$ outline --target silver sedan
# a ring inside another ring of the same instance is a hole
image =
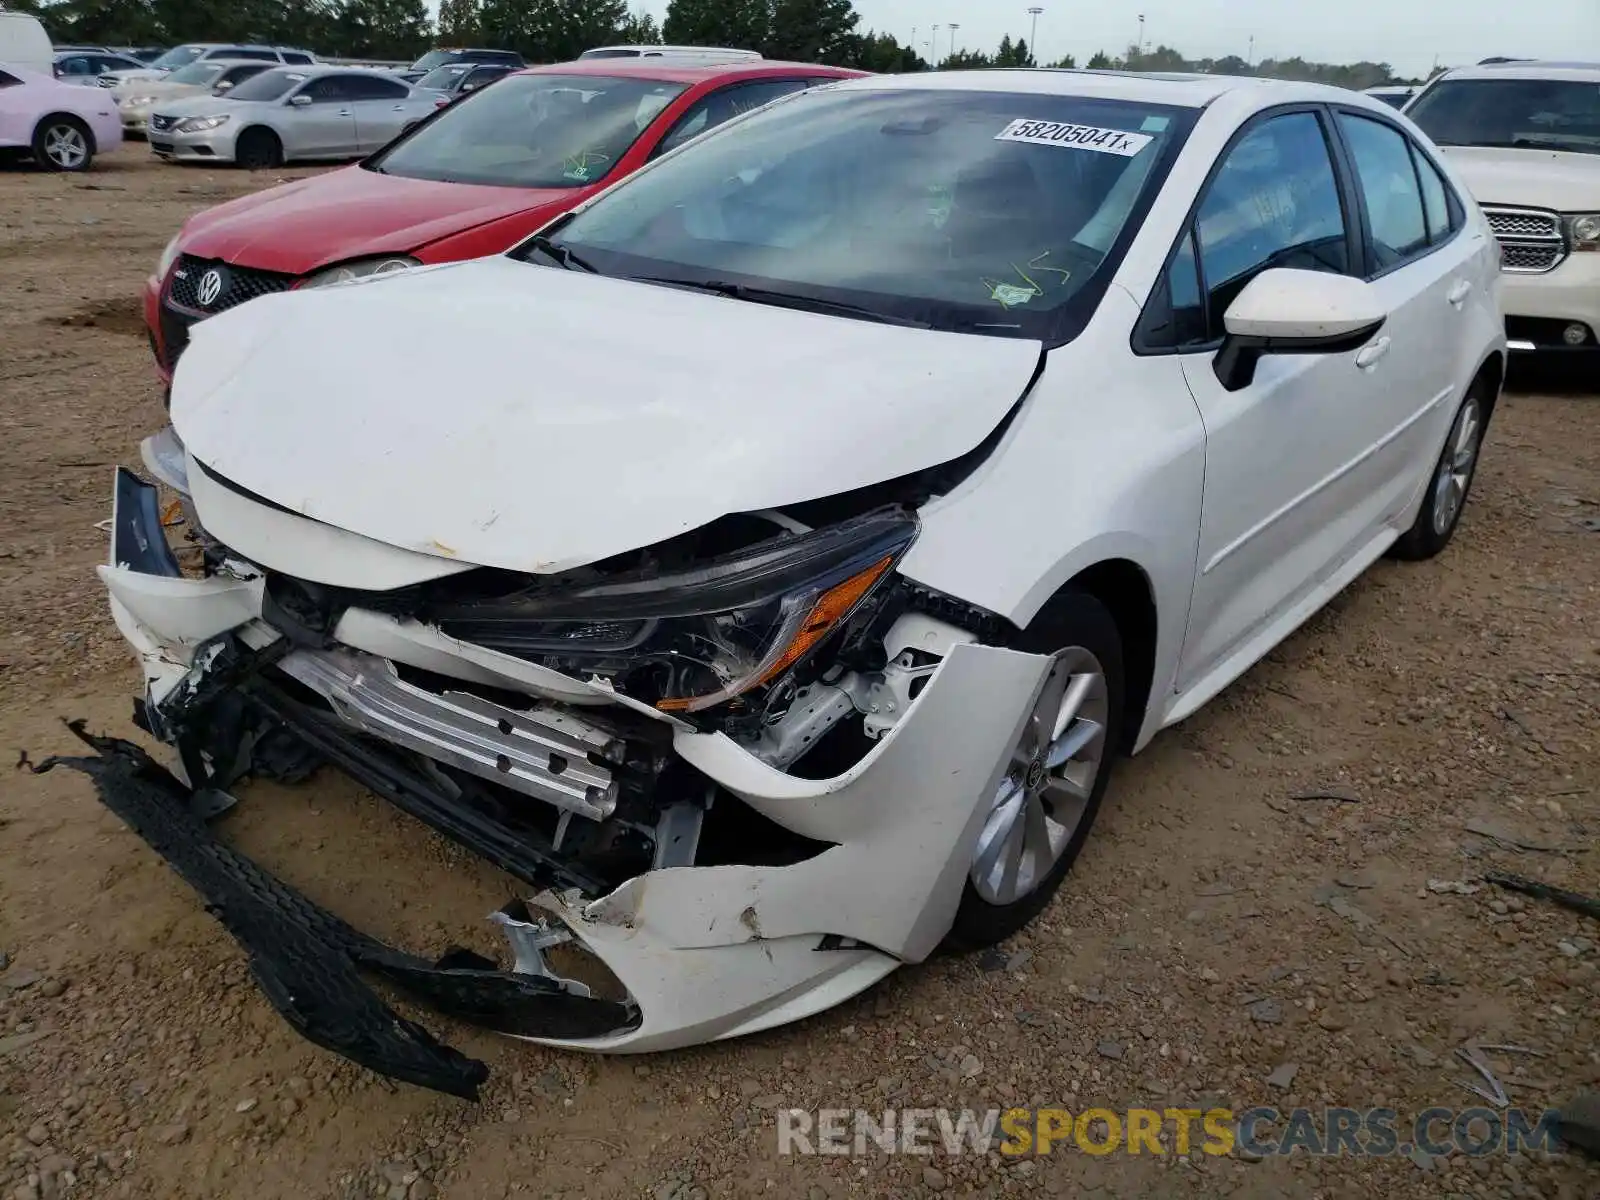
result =
[[[152,151],[166,160],[234,163],[252,169],[271,168],[287,161],[354,158],[371,153],[435,111],[437,98],[379,70],[318,66],[269,69],[237,86],[226,97],[196,97],[161,105],[151,112],[147,135]]]

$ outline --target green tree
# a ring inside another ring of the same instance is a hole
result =
[[[989,55],[979,52],[962,50],[946,58],[939,68],[943,70],[983,69],[992,67],[996,64]]]
[[[865,35],[854,35],[841,47],[839,55],[833,64],[882,74],[905,73],[927,70],[929,65],[913,48],[903,45],[892,35],[869,32]]]
[[[1003,38],[998,50],[992,61],[995,67],[1029,68],[1037,65],[1025,39],[1020,39],[1014,44],[1008,35]]]
[[[1069,54],[1051,65],[1055,69],[1076,69],[1077,65],[1075,57]]]
[[[334,36],[342,54],[347,57],[389,59],[413,59],[426,48],[431,36],[431,25],[423,0],[342,0],[335,21]]]
[[[630,12],[617,32],[617,41],[622,44],[633,45],[654,45],[663,43],[662,31],[653,16],[648,11],[642,10]]]
[[[761,51],[768,58],[791,61],[836,63],[850,43],[860,19],[851,0],[774,0],[768,33]]]
[[[1086,70],[1101,70],[1112,69],[1114,65],[1113,60],[1103,51],[1098,51],[1089,59]]]
[[[448,45],[468,46],[480,43],[481,7],[479,0],[441,0],[438,21],[438,37],[441,42]]]
[[[663,28],[664,39],[670,44],[713,46],[760,50],[767,40],[772,26],[772,15],[769,0],[670,0]]]

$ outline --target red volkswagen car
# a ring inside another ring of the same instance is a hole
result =
[[[450,105],[358,164],[243,197],[195,215],[175,235],[146,283],[143,310],[158,368],[167,382],[194,322],[261,295],[387,271],[500,253],[590,195],[682,143],[741,113],[802,89],[863,73],[838,68],[771,61],[711,67],[677,67],[649,59],[558,64],[516,72]]]

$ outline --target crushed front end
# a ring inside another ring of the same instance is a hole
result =
[[[549,1044],[619,1052],[664,1049],[753,1032],[824,1010],[935,950],[954,917],[986,806],[1050,667],[1048,658],[1007,649],[1001,621],[908,582],[895,567],[917,532],[914,495],[841,512],[815,506],[730,517],[665,543],[555,575],[522,575],[403,552],[314,521],[236,486],[191,456],[170,430],[144,444],[148,470],[177,494],[187,541],[175,551],[167,540],[155,486],[119,469],[106,582],[113,614],[145,670],[138,723],[176,751],[172,774],[129,745],[81,734],[98,753],[72,762],[93,774],[102,799],[191,883],[248,953],[268,999],[306,1036],[388,1075],[471,1096],[484,1070],[389,1011],[359,980],[373,976],[450,1015]],[[357,933],[222,844],[210,824],[251,774],[299,781],[330,765],[517,879],[526,899],[489,915],[507,938],[507,968],[460,951],[431,963]]]

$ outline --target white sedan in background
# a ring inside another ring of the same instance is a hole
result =
[[[431,114],[437,107],[434,93],[423,92],[383,71],[325,66],[274,67],[239,84],[225,96],[204,96],[157,103],[150,112],[146,136],[153,152],[166,160],[234,163],[252,169],[270,168],[291,161],[352,159],[373,152]]]
[[[1086,841],[1117,761],[1215,696],[1385,553],[1416,560],[1440,553],[1458,526],[1505,367],[1495,242],[1450,164],[1392,107],[1338,88],[1237,78],[999,71],[863,78],[803,92],[736,119],[617,184],[506,255],[266,296],[199,324],[174,379],[171,429],[145,445],[150,471],[185,495],[209,566],[184,576],[163,542],[154,487],[120,473],[107,585],[115,618],[145,668],[144,724],[179,749],[184,784],[126,745],[88,736],[99,793],[219,910],[296,1028],[368,1065],[432,1087],[472,1095],[483,1067],[410,1037],[351,981],[359,964],[447,1010],[523,1037],[603,1051],[652,1051],[757,1031],[833,1006],[904,964],[1008,938],[1046,906]],[[523,881],[521,898],[495,913],[513,968],[461,954],[431,964],[376,946],[215,844],[188,807],[252,770],[289,775],[328,761]],[[561,973],[541,952],[565,941]]]
[[[75,86],[19,66],[0,61],[0,158],[16,153],[30,155],[37,166],[50,171],[77,172],[88,170],[96,155],[116,149],[122,142],[122,127],[109,93],[101,89]]]

